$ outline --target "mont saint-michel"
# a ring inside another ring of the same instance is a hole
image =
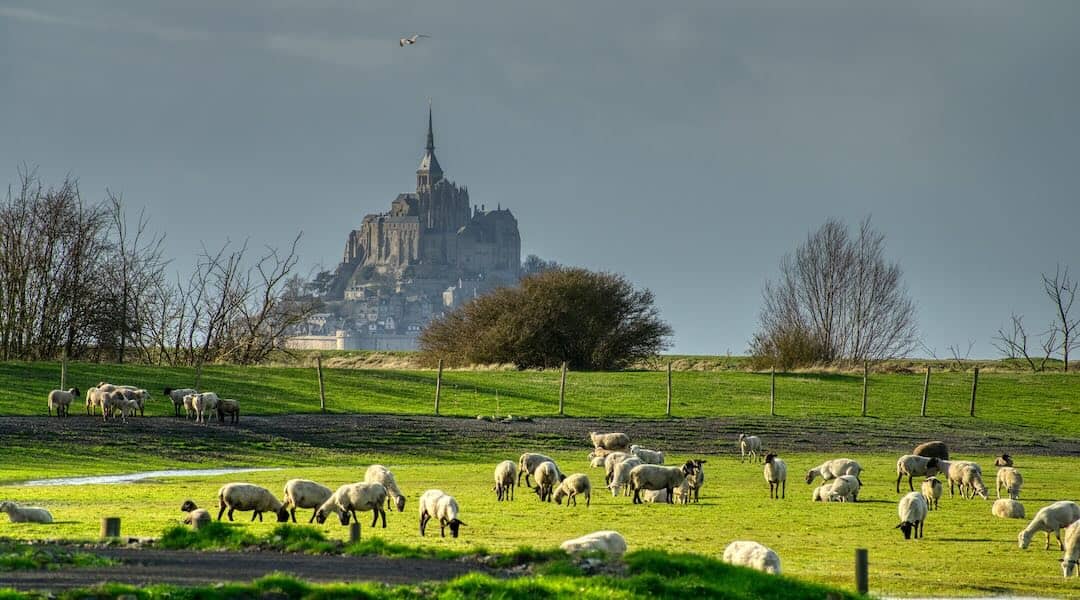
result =
[[[321,312],[313,314],[287,343],[292,348],[402,350],[416,349],[418,337],[424,325],[433,318],[494,287],[515,283],[520,275],[521,242],[517,221],[509,209],[472,204],[468,188],[447,178],[436,156],[432,116],[429,108],[426,145],[416,173],[415,191],[398,194],[387,212],[365,215],[357,228],[347,232],[343,259],[334,271],[317,276],[313,286],[325,305]]]

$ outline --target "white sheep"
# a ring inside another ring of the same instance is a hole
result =
[[[1080,505],[1071,501],[1060,501],[1049,505],[1038,511],[1032,520],[1018,535],[1018,544],[1021,549],[1027,549],[1035,532],[1046,531],[1046,550],[1050,549],[1051,532],[1058,538],[1060,547],[1064,550],[1064,545],[1061,536],[1061,530],[1080,520]]]
[[[969,464],[961,467],[959,480],[961,495],[970,499],[978,495],[984,499],[988,499],[987,489],[982,480],[981,475],[981,470],[975,465]]]
[[[382,521],[382,528],[386,528],[386,513],[383,506],[387,498],[387,489],[378,483],[371,483],[359,482],[340,486],[317,510],[315,518],[317,523],[323,524],[332,512],[337,515],[342,526],[349,525],[350,517],[359,524],[356,511],[373,511],[373,519],[371,527],[375,527],[381,515]]]
[[[524,453],[519,457],[518,466],[517,485],[521,486],[521,478],[524,476],[526,487],[532,487],[529,483],[529,479],[536,467],[545,462],[550,462],[555,463],[554,459],[542,454],[534,453]]]
[[[53,522],[52,516],[47,509],[39,507],[24,506],[20,506],[14,502],[8,501],[4,501],[0,503],[0,511],[8,514],[9,518],[12,523],[32,523],[49,524]]]
[[[391,500],[398,511],[402,512],[405,506],[406,500],[405,496],[396,483],[395,477],[389,469],[382,465],[378,464],[369,466],[365,473],[364,482],[369,483],[379,483],[385,488],[388,495],[387,500],[387,509],[391,508]]]
[[[85,406],[87,415],[90,416],[94,414],[96,408],[100,407],[100,392],[96,386],[92,386],[86,390],[85,397]]]
[[[902,456],[897,460],[896,467],[897,474],[896,487],[896,492],[900,493],[900,483],[905,474],[908,479],[910,492],[914,490],[912,481],[913,477],[926,477],[936,475],[940,469],[940,460],[935,457],[925,457],[912,454]]]
[[[760,457],[763,445],[761,439],[757,436],[749,436],[743,433],[738,437],[741,455],[741,462],[744,462],[749,455],[751,462]]]
[[[631,457],[616,464],[613,470],[611,480],[608,486],[612,493],[612,497],[617,497],[622,488],[626,488],[626,495],[629,495],[629,474],[632,469],[642,464],[646,464],[642,460],[636,457]]]
[[[495,485],[493,489],[497,497],[497,501],[508,500],[513,500],[515,483],[517,475],[517,467],[512,460],[504,460],[497,464],[494,471],[494,477]]]
[[[704,482],[704,473],[703,464],[707,461],[702,459],[689,459],[682,466],[683,473],[687,475],[687,480],[684,486],[680,486],[677,490],[682,490],[688,488],[685,493],[686,498],[684,503],[688,503],[691,495],[694,502],[698,502],[700,490]],[[679,493],[676,493],[676,500],[679,500]]]
[[[643,448],[640,446],[635,444],[630,446],[630,454],[631,454],[637,457],[647,464],[653,464],[664,465],[664,455],[662,451],[656,451]]]
[[[929,511],[928,503],[922,493],[913,491],[901,498],[898,504],[898,512],[900,523],[895,527],[902,530],[905,539],[911,539],[913,530],[915,539],[923,538],[924,523]]]
[[[55,409],[57,417],[64,417],[69,416],[69,408],[74,399],[80,395],[78,388],[71,388],[67,390],[53,390],[48,394],[47,403],[49,415],[50,417]]]
[[[126,417],[131,405],[121,390],[115,389],[111,391],[103,391],[99,390],[103,421],[106,421],[119,413],[121,420],[126,423]]]
[[[603,468],[605,465],[605,456],[594,456],[590,458],[590,467],[597,468]]]
[[[558,485],[553,494],[553,498],[557,504],[561,504],[565,496],[568,507],[572,502],[576,507],[578,495],[586,497],[586,506],[589,507],[591,502],[591,484],[586,474],[577,473],[568,476]]]
[[[673,493],[675,488],[683,484],[687,478],[682,468],[657,465],[642,464],[632,469],[630,473],[630,486],[634,493],[633,504],[641,504],[640,491],[645,490],[651,490],[666,489],[668,494],[668,503],[674,503]]]
[[[167,396],[172,401],[174,408],[174,416],[179,417],[181,416],[181,409],[185,407],[184,398],[185,396],[198,393],[197,390],[190,388],[186,388],[174,389],[170,387],[165,387],[163,390],[165,396]]]
[[[1074,524],[1065,529],[1063,545],[1064,545],[1064,554],[1061,560],[1061,564],[1063,575],[1066,579],[1075,573],[1080,578],[1080,572],[1077,571],[1078,560],[1080,560],[1080,524]]]
[[[763,475],[770,488],[770,499],[781,499],[786,497],[786,481],[787,471],[785,462],[772,453],[768,453],[765,458],[765,463],[763,469]],[[782,492],[778,497],[775,492]]]
[[[661,489],[659,490],[644,490],[641,495],[642,498],[645,503],[667,503],[667,489]]]
[[[537,466],[532,475],[535,485],[533,489],[542,501],[550,502],[555,488],[562,480],[560,472],[554,462],[550,461],[546,461]]]
[[[186,513],[182,521],[183,524],[191,525],[194,529],[199,529],[212,521],[212,516],[209,511],[200,508],[190,499],[184,502],[181,507],[181,511]]]
[[[617,464],[631,458],[638,458],[633,455],[625,452],[612,452],[605,456],[605,483],[606,485],[610,484],[614,474],[614,470]]]
[[[832,482],[827,482],[815,488],[812,493],[812,500],[815,502],[842,502],[843,498],[837,495],[832,492]]]
[[[805,480],[807,484],[811,484],[816,478],[820,476],[824,482],[844,475],[848,475],[859,478],[862,468],[856,461],[845,458],[836,458],[824,462],[820,465],[808,471]]]
[[[252,522],[257,516],[260,522],[263,520],[262,514],[267,511],[276,514],[279,522],[286,522],[290,515],[279,500],[267,489],[257,485],[245,483],[228,483],[220,488],[218,492],[219,506],[219,513],[216,520],[220,521],[227,508],[229,521],[233,521],[234,511],[253,511]]]
[[[570,554],[577,554],[597,552],[616,558],[621,557],[627,551],[627,544],[625,538],[616,531],[607,530],[593,532],[580,537],[564,541],[559,548]]]
[[[229,422],[234,425],[238,424],[240,415],[240,404],[238,400],[234,399],[220,399],[217,403],[216,407],[219,423],[225,423],[225,416],[229,416]]]
[[[130,410],[132,406],[137,410],[140,416],[144,416],[144,412],[145,402],[149,399],[150,395],[148,391],[144,389],[140,389],[129,386],[118,386],[118,390],[123,394],[128,403],[128,409]],[[134,416],[133,412],[127,416]]]
[[[196,416],[196,422],[205,424],[207,415],[215,411],[220,400],[217,394],[213,392],[205,392],[192,395],[191,404]]]
[[[781,565],[779,557],[775,551],[755,541],[735,541],[727,545],[723,553],[723,562],[730,564],[745,567],[772,574],[781,574]]]
[[[940,463],[941,470],[946,473],[950,486],[950,497],[954,496],[954,487],[959,487],[962,496],[965,496],[965,486],[963,482],[963,470],[967,467],[972,467],[978,474],[981,479],[981,467],[976,463],[971,461],[951,460],[941,460]]]
[[[1009,498],[1013,500],[1017,500],[1023,485],[1023,478],[1019,471],[1012,467],[1003,467],[998,470],[996,478],[996,494],[997,498],[1001,497],[1000,490],[1004,487]]]
[[[992,506],[991,515],[1003,518],[1015,518],[1020,519],[1025,518],[1025,510],[1023,505],[1019,501],[1011,499],[1006,498],[1002,499],[997,499]]]
[[[594,431],[589,434],[590,438],[595,448],[614,451],[619,450],[625,451],[630,447],[630,440],[626,433],[599,433]]]
[[[935,510],[939,509],[939,502],[943,492],[943,486],[940,480],[932,476],[923,481],[921,487],[921,491],[927,501],[929,510]]]
[[[832,497],[830,501],[856,502],[861,487],[861,483],[856,477],[849,475],[842,475],[830,481],[827,485],[829,485],[828,492]]]
[[[441,536],[445,538],[445,528],[450,527],[452,538],[457,538],[459,534],[459,527],[467,525],[459,519],[460,511],[459,506],[455,498],[438,489],[432,489],[423,493],[419,501],[420,519],[420,535],[424,537],[426,526],[431,519],[435,518],[439,519]]]
[[[331,489],[314,481],[303,479],[291,479],[285,483],[283,494],[283,505],[288,511],[293,523],[296,522],[295,512],[299,508],[311,508],[313,512],[308,523],[314,522],[318,508],[326,502],[334,493]]]
[[[197,391],[196,393],[189,394],[184,396],[183,401],[184,408],[185,414],[185,418],[189,420],[193,420],[196,416],[195,409],[193,403],[194,400],[197,395]]]

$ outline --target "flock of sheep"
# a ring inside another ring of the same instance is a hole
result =
[[[117,385],[101,382],[86,391],[85,399],[86,415],[93,416],[100,412],[103,420],[118,419],[126,423],[127,417],[144,416],[144,408],[151,395],[147,390],[127,385]],[[216,413],[220,422],[224,423],[227,417],[231,424],[238,424],[240,414],[240,402],[234,399],[223,399],[213,392],[202,392],[189,388],[174,389],[166,387],[163,394],[172,401],[175,416],[180,417],[182,411],[186,417],[205,424],[207,417]],[[67,417],[72,403],[81,396],[79,388],[71,388],[67,390],[51,390],[48,395],[47,404],[49,416]]]

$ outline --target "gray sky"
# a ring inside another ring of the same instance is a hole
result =
[[[449,178],[468,186],[474,203],[510,207],[520,222],[524,254],[621,273],[652,290],[676,333],[674,351],[689,353],[743,353],[755,327],[762,283],[775,274],[779,258],[831,215],[855,224],[869,214],[887,237],[890,256],[903,265],[927,346],[944,355],[946,345],[976,341],[974,356],[995,356],[990,340],[1014,310],[1038,327],[1050,320],[1038,273],[1066,263],[1080,277],[1080,1],[785,2],[374,2],[305,0],[77,1],[0,1],[0,183],[14,183],[19,164],[35,165],[49,183],[76,175],[85,198],[100,199],[106,187],[121,192],[132,210],[145,206],[181,267],[190,263],[201,242],[217,247],[227,239],[282,244],[302,228],[305,265],[336,265],[348,233],[368,213],[385,211],[397,193],[411,190],[422,149],[428,97],[433,98],[438,157]],[[415,31],[434,36],[408,48],[398,48],[397,39]]]

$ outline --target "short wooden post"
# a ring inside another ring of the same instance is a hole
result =
[[[856,549],[855,554],[855,575],[857,592],[864,595],[868,593],[868,553],[867,549]]]
[[[927,411],[928,394],[931,372],[931,366],[927,364],[926,370],[921,407],[921,416],[925,418]]]
[[[322,413],[326,413],[325,392],[323,372],[321,364],[321,355],[316,355],[316,362],[319,388],[320,404],[320,409]]]
[[[559,394],[558,415],[563,416],[564,414],[564,408],[565,390],[567,370],[567,363],[564,361],[561,366],[561,378]]]
[[[120,537],[120,525],[121,521],[119,517],[104,517],[101,521],[101,528],[100,533],[102,539],[115,538]]]
[[[770,393],[770,416],[775,416],[776,384],[776,375],[775,366],[771,370]]]
[[[438,359],[438,368],[436,384],[434,409],[435,415],[439,415],[439,410],[441,391],[441,386],[443,367],[443,359]]]
[[[349,539],[350,543],[358,543],[361,539],[361,526],[359,522],[354,521],[350,524],[349,535]]]
[[[976,398],[978,381],[979,375],[979,368],[975,366],[974,371],[974,375],[972,384],[970,404],[970,416],[975,417]]]
[[[867,415],[868,380],[868,361],[864,361],[862,396],[862,403],[861,416],[866,417]]]
[[[672,413],[672,369],[671,362],[668,362],[667,367],[667,391],[666,412],[666,416],[670,417]]]

